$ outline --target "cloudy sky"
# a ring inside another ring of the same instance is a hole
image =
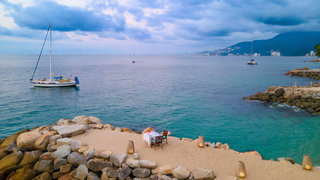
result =
[[[299,31],[320,31],[320,5],[319,0],[188,0],[0,0],[0,54],[15,53],[26,53],[35,54],[39,53],[49,23],[52,24],[53,52],[60,54],[110,54],[133,53],[137,54],[192,53],[207,50],[213,50],[226,47],[242,41],[247,41],[271,38],[280,33]]]

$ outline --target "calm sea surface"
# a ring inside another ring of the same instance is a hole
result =
[[[314,57],[255,57],[259,65],[255,66],[247,66],[248,57],[209,57],[175,56],[66,56],[53,56],[53,73],[57,75],[77,75],[81,84],[76,88],[34,88],[29,81],[32,75],[38,56],[28,55],[0,55],[0,138],[4,138],[22,129],[50,124],[62,118],[72,119],[76,116],[82,115],[98,117],[105,123],[140,131],[150,126],[159,132],[165,129],[171,131],[173,136],[196,139],[200,135],[204,135],[206,141],[228,143],[230,148],[242,152],[256,149],[265,158],[275,160],[279,157],[290,157],[300,164],[304,154],[309,154],[315,165],[320,165],[320,117],[311,115],[307,112],[281,104],[264,103],[242,100],[243,96],[249,96],[259,91],[264,92],[269,86],[292,85],[296,82],[300,85],[309,85],[312,79],[297,77],[284,76],[283,74],[293,69],[305,67],[312,69],[320,69],[320,64],[303,62],[315,59]],[[49,76],[49,57],[43,55],[34,79],[42,79]]]

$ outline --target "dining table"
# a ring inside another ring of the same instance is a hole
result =
[[[147,141],[149,147],[151,144],[152,139],[155,139],[156,136],[160,136],[162,135],[154,131],[150,131],[152,132],[143,133],[143,137],[142,142],[145,141]]]

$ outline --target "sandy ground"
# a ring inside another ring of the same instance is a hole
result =
[[[296,88],[302,90],[307,90],[320,91],[320,87],[310,87],[308,88]]]
[[[184,141],[174,137],[168,137],[168,144],[164,144],[162,149],[158,147],[154,148],[149,147],[146,141],[142,142],[142,135],[108,130],[89,130],[85,133],[71,138],[79,140],[98,150],[106,149],[107,150],[111,150],[114,154],[126,152],[126,148],[129,140],[134,140],[135,152],[139,154],[140,160],[149,160],[158,164],[156,171],[159,171],[159,167],[163,165],[170,165],[171,168],[182,166],[192,171],[195,167],[207,169],[212,169],[218,179],[229,176],[235,176],[238,161],[243,161],[245,164],[247,172],[245,179],[252,180],[266,179],[279,180],[291,180],[295,179],[318,180],[320,179],[320,170],[314,169],[311,171],[307,171],[302,169],[301,165],[297,164],[292,165],[290,162],[274,162],[262,160],[257,156],[252,154],[241,154],[232,150],[226,150],[207,147],[203,148],[198,148],[196,142]],[[228,145],[232,148],[232,144]]]

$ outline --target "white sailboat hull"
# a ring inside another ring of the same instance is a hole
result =
[[[43,81],[39,81],[37,82],[33,81],[31,82],[34,86],[35,87],[73,87],[77,85],[76,81],[64,82],[52,81],[54,82]]]

